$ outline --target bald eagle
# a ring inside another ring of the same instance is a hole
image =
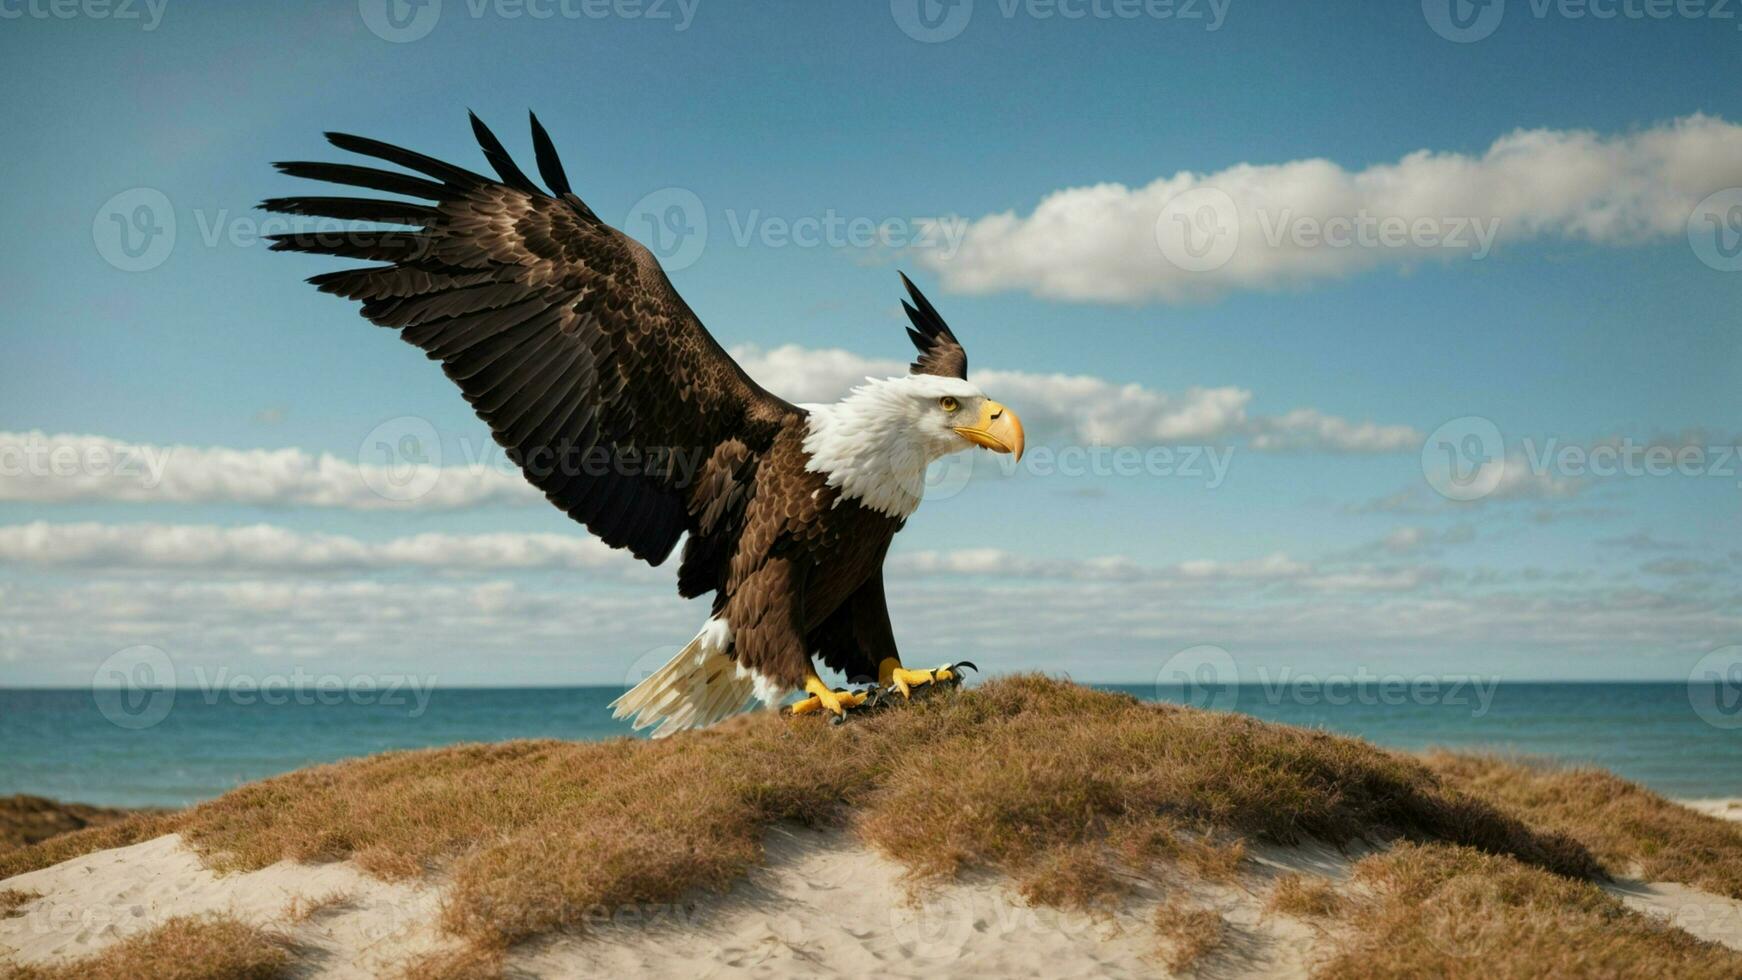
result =
[[[527,478],[547,499],[607,543],[658,567],[687,534],[676,579],[682,597],[712,594],[710,619],[680,653],[613,704],[616,714],[660,735],[712,724],[758,700],[774,705],[796,689],[809,695],[789,710],[841,714],[863,702],[868,692],[832,688],[819,677],[812,661],[899,693],[956,679],[952,667],[912,671],[901,664],[887,611],[882,568],[891,540],[920,503],[928,463],[976,446],[1021,457],[1024,435],[1018,416],[967,381],[966,351],[932,305],[904,274],[909,335],[919,352],[908,376],[869,380],[835,404],[795,406],[763,389],[724,351],[680,297],[649,250],[600,219],[571,189],[547,131],[532,117],[532,135],[542,190],[517,165],[475,114],[470,123],[496,179],[391,144],[328,132],[331,145],[401,169],[342,163],[276,163],[283,174],[408,198],[297,196],[264,200],[265,211],[399,227],[271,235],[272,248],[376,262],[309,278],[321,291],[361,302],[361,313],[436,359]]]

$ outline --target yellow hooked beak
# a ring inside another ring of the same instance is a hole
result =
[[[954,431],[975,444],[999,453],[1012,453],[1018,462],[1022,456],[1024,445],[1024,433],[1020,420],[1015,413],[999,403],[987,399],[982,405],[979,418],[974,424],[954,427]]]

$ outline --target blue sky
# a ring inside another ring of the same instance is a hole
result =
[[[585,530],[521,496],[498,467],[446,472],[436,494],[390,508],[357,475],[376,426],[411,416],[438,435],[442,466],[461,469],[489,438],[443,377],[415,351],[299,281],[331,264],[265,251],[256,200],[298,190],[269,161],[337,158],[321,131],[360,132],[482,168],[463,115],[473,108],[526,156],[525,110],[539,112],[588,204],[633,234],[681,188],[709,231],[673,280],[717,337],[772,389],[815,401],[905,353],[895,269],[913,273],[967,343],[978,381],[1032,420],[1041,446],[1215,451],[1229,460],[1223,476],[976,470],[967,487],[928,502],[900,538],[890,580],[898,635],[915,662],[971,657],[993,670],[1044,668],[1090,680],[1151,681],[1184,649],[1214,644],[1248,677],[1267,672],[1495,673],[1511,678],[1683,677],[1703,655],[1742,642],[1742,464],[1719,453],[1742,433],[1741,272],[1695,247],[1704,214],[1742,214],[1742,178],[1742,22],[1729,16],[1597,19],[1513,0],[1490,35],[1462,44],[1436,34],[1420,4],[1197,3],[1154,18],[1140,5],[1026,4],[976,0],[959,35],[926,44],[901,29],[912,4],[724,3],[567,7],[456,0],[423,9],[427,34],[395,44],[370,29],[376,3],[168,4],[132,20],[1,3],[0,56],[21,96],[0,106],[6,133],[0,426],[16,464],[0,470],[0,683],[85,684],[113,652],[150,643],[181,667],[419,670],[448,683],[617,683],[647,652],[684,641],[705,613],[672,597],[669,569],[650,571],[585,550]],[[1256,233],[1279,218],[1311,222],[1358,213],[1426,222],[1445,239],[1468,221],[1495,223],[1493,247],[1278,247]],[[1179,269],[1155,236],[1167,208],[1206,188],[1235,203],[1239,250],[1213,270]],[[1498,432],[1506,464],[1492,493],[1460,504],[1436,492],[1421,446],[1456,419],[1451,437]],[[1549,441],[1581,451],[1618,442],[1701,450],[1693,475],[1600,477],[1528,462]],[[28,446],[135,445],[167,453],[164,481],[31,471]],[[798,246],[782,241],[782,223],[831,217],[961,233],[956,247]],[[118,268],[112,221],[142,190],[175,222],[174,245],[139,272]],[[1005,610],[994,622],[960,615],[989,598]]]

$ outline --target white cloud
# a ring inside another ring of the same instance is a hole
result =
[[[1406,425],[1379,425],[1370,421],[1356,423],[1339,417],[1326,415],[1314,409],[1297,409],[1278,418],[1252,420],[1252,447],[1262,450],[1318,450],[1334,452],[1411,452],[1419,450],[1424,437],[1420,431]]]
[[[1424,435],[1410,426],[1355,422],[1305,407],[1276,417],[1249,413],[1253,392],[1237,387],[1191,387],[1178,394],[1086,375],[1048,374],[1003,370],[971,370],[972,381],[1019,412],[1035,443],[1058,441],[1099,445],[1194,444],[1246,439],[1254,449],[1377,453],[1418,450]],[[733,348],[732,355],[762,386],[794,402],[830,402],[866,378],[906,374],[906,361],[867,358],[839,349],[811,349],[787,345],[771,349],[748,346]]]
[[[522,505],[541,501],[541,496],[498,454],[473,465],[439,467],[408,464],[397,469],[296,449],[242,449],[128,442],[102,436],[26,432],[0,432],[0,501],[63,502],[95,500],[158,503],[211,503],[357,509],[454,509],[493,505]],[[414,496],[399,489],[428,487]]]
[[[493,443],[471,446],[463,465],[406,464],[389,467],[336,456],[297,449],[243,449],[130,442],[103,436],[0,431],[0,501],[51,503],[94,501],[336,508],[358,510],[437,510],[537,504],[542,498]],[[1219,444],[1244,439],[1253,449],[1378,453],[1414,450],[1423,438],[1413,427],[1350,421],[1306,407],[1276,417],[1250,413],[1251,391],[1236,387],[1191,387],[1177,394],[1091,376],[989,370],[975,372],[975,382],[1021,412],[1034,444],[1153,445]],[[770,349],[741,346],[732,355],[769,390],[798,403],[834,401],[866,378],[905,374],[905,361],[864,357],[847,351],[787,345]],[[407,426],[421,426],[425,442],[437,437],[428,424],[409,419]]]
[[[0,527],[0,563],[111,569],[332,573],[408,568],[439,569],[473,573],[512,570],[580,570],[612,576],[645,578],[643,564],[586,534],[519,533],[507,532],[466,534],[424,533],[371,543],[345,535],[299,532],[267,524],[233,527],[207,525],[67,523],[38,522]]]
[[[891,574],[889,601],[905,658],[926,665],[968,657],[989,671],[1064,670],[1082,679],[1145,681],[1158,677],[1169,655],[1209,642],[1231,651],[1243,669],[1262,664],[1351,670],[1356,665],[1429,673],[1491,668],[1524,677],[1578,670],[1581,657],[1603,658],[1608,665],[1653,663],[1660,677],[1687,667],[1713,640],[1742,631],[1742,595],[1693,594],[1672,580],[1652,589],[1511,576],[1474,584],[1431,567],[1343,565],[1279,579],[1249,581],[1124,579],[963,581]],[[238,673],[285,672],[297,667],[375,674],[410,671],[445,683],[620,683],[674,653],[706,617],[706,603],[682,601],[665,589],[541,589],[504,581],[442,582],[243,576],[188,581],[96,575],[58,586],[39,581],[0,583],[0,661],[13,682],[84,684],[104,657],[135,644],[150,643],[168,651],[181,669],[201,664]]]
[[[1261,581],[1303,577],[1311,573],[1313,566],[1279,553],[1255,559],[1225,561],[1217,560],[1191,560],[1167,566],[1144,566],[1126,556],[1114,555],[1086,558],[1036,559],[994,547],[945,551],[923,551],[892,554],[886,567],[890,576],[935,577],[968,576],[997,579],[1053,579],[1083,581],[1177,583],[1242,580]]]
[[[1742,184],[1742,127],[1700,114],[1632,133],[1606,136],[1583,130],[1520,130],[1501,136],[1481,155],[1420,150],[1388,163],[1352,170],[1321,158],[1274,164],[1240,163],[1210,174],[1182,172],[1134,189],[1113,182],[1049,193],[1026,217],[1009,210],[972,221],[961,249],[948,256],[928,253],[921,257],[953,289],[966,292],[1021,290],[1049,298],[1105,302],[1181,301],[1236,289],[1267,289],[1349,275],[1372,267],[1485,254],[1484,228],[1507,244],[1545,238],[1618,247],[1683,236],[1695,205],[1713,191]],[[1235,213],[1223,212],[1227,228],[1238,227],[1237,245],[1223,265],[1191,272],[1169,261],[1157,241],[1157,223],[1169,201],[1186,192],[1207,188],[1227,194]],[[1362,221],[1393,220],[1410,229],[1403,238],[1355,239],[1340,248],[1296,236],[1301,229],[1332,229],[1331,219]],[[1432,228],[1433,242],[1412,229]]]

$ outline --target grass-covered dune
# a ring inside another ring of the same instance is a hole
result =
[[[845,726],[757,713],[717,729],[656,741],[527,741],[389,754],[300,771],[253,784],[178,814],[144,814],[0,855],[0,878],[175,831],[215,868],[245,872],[283,861],[352,861],[376,877],[442,881],[441,928],[455,941],[453,954],[405,965],[413,976],[475,975],[497,969],[518,945],[551,932],[584,934],[591,910],[727,892],[763,859],[766,833],[782,823],[839,828],[906,866],[916,882],[946,881],[969,870],[1002,873],[1030,903],[1096,911],[1131,902],[1134,881],[1238,880],[1254,847],[1316,842],[1362,854],[1346,884],[1290,876],[1275,884],[1270,908],[1320,922],[1336,942],[1320,969],[1324,976],[1742,976],[1742,955],[1631,912],[1597,886],[1613,876],[1644,874],[1742,898],[1742,832],[1603,773],[1527,767],[1485,757],[1397,754],[1351,738],[1090,690],[1064,681],[1024,675],[854,718]],[[1157,909],[1158,972],[1215,957],[1215,914],[1168,902]],[[1475,930],[1508,954],[1471,960],[1434,936]],[[256,969],[293,969],[295,956],[267,941]],[[225,922],[177,922],[181,942],[200,929],[233,929]],[[27,971],[37,977],[79,975],[77,965]],[[104,956],[125,958],[144,942],[113,946]]]

